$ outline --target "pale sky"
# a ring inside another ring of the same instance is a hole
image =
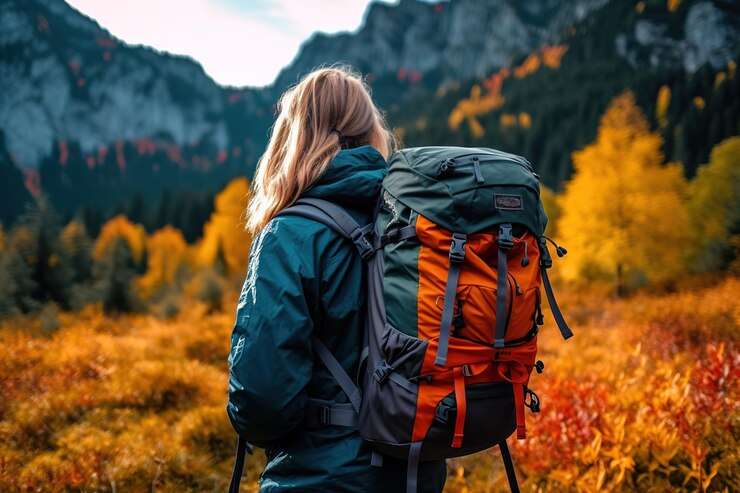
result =
[[[301,43],[317,31],[331,33],[356,30],[361,24],[369,0],[66,0],[75,8],[94,19],[115,36],[130,44],[142,44],[175,54],[189,55],[200,63],[208,74],[221,85],[258,86],[271,84],[281,68],[289,64],[297,53]],[[392,4],[394,0],[376,0]]]

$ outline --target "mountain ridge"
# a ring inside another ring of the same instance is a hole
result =
[[[425,131],[411,131],[413,145],[444,141],[482,145],[445,127],[452,103],[440,101],[437,113],[424,111],[413,101],[428,101],[442,90],[465,97],[456,87],[468,87],[504,67],[515,65],[545,45],[566,40],[577,25],[588,26],[595,18],[604,25],[586,34],[585,49],[607,57],[615,70],[675,72],[677,66],[689,73],[708,61],[714,65],[728,61],[738,45],[740,12],[731,2],[702,0],[681,2],[675,13],[668,13],[663,2],[620,3],[613,0],[535,0],[524,3],[513,0],[453,0],[433,3],[403,0],[396,4],[370,3],[362,24],[355,32],[332,35],[317,33],[303,43],[293,61],[278,74],[273,84],[262,88],[218,86],[193,58],[158,51],[143,45],[127,45],[96,22],[60,0],[9,0],[0,5],[0,90],[8,96],[0,99],[0,148],[8,156],[4,165],[23,168],[25,184],[15,179],[0,185],[0,192],[22,185],[34,193],[45,192],[60,209],[73,211],[85,205],[110,207],[111,202],[140,192],[155,199],[163,189],[218,187],[234,175],[250,173],[266,142],[267,130],[272,122],[275,102],[284,89],[313,67],[344,60],[368,76],[376,101],[387,110],[392,125],[407,124],[433,115],[437,122]],[[688,65],[684,55],[706,40],[707,50],[698,50]],[[606,9],[619,10],[624,18],[610,19],[598,14]],[[548,153],[547,145],[534,148],[534,159]],[[553,175],[558,181],[567,175],[567,168]],[[498,136],[482,143],[498,146]],[[559,167],[572,149],[566,145]],[[552,160],[540,159],[547,168]],[[571,49],[565,60],[576,56]],[[635,14],[641,4],[645,13]]]

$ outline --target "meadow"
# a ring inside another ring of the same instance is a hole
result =
[[[602,117],[595,141],[572,154],[574,175],[558,193],[542,187],[542,200],[550,219],[547,233],[568,247],[568,257],[556,260],[553,275],[561,305],[577,336],[563,342],[546,312],[546,329],[540,336],[540,358],[545,364],[544,374],[533,376],[529,386],[541,397],[542,413],[528,416],[528,439],[510,442],[524,492],[656,492],[677,491],[732,492],[740,482],[740,303],[740,269],[738,136],[718,143],[694,177],[687,178],[680,163],[666,163],[661,135],[653,130],[631,91],[615,96]],[[236,303],[252,238],[238,226],[250,188],[246,178],[236,178],[218,194],[201,238],[189,244],[181,230],[170,225],[149,233],[144,226],[120,214],[106,222],[94,240],[76,219],[63,224],[46,201],[40,199],[6,234],[0,226],[0,492],[144,492],[226,491],[236,438],[226,415],[229,343]],[[508,491],[498,451],[448,461],[447,492]],[[259,451],[249,459],[243,488],[255,491],[264,456]]]
[[[226,290],[223,310],[210,313],[207,304],[192,299],[175,318],[164,320],[153,315],[104,316],[100,306],[58,315],[58,327],[50,334],[38,318],[18,317],[4,321],[0,330],[0,491],[62,491],[224,491],[228,485],[235,437],[225,413],[228,347],[237,290]],[[700,288],[668,294],[638,294],[625,300],[594,294],[597,290],[566,290],[561,297],[577,336],[563,343],[548,315],[540,344],[540,357],[547,365],[543,374],[533,376],[531,386],[542,398],[542,413],[528,416],[528,439],[510,441],[523,491],[732,491],[740,481],[738,422],[740,415],[740,354],[738,348],[740,309],[736,301],[740,279],[731,277]],[[447,492],[508,491],[499,455],[496,449],[476,455],[448,461]],[[256,492],[258,475],[264,459],[259,452],[250,458],[243,489]]]

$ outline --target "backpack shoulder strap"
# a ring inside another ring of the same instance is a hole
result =
[[[341,207],[326,200],[314,198],[301,198],[294,205],[281,211],[278,215],[294,215],[314,220],[323,224],[354,243],[363,259],[367,261],[375,252],[372,242],[366,237],[374,230],[374,223],[362,227]],[[344,369],[324,343],[314,335],[312,341],[314,351],[347,396],[350,401],[354,414],[359,413],[361,398],[361,392]]]
[[[348,397],[355,412],[359,413],[361,401],[361,393],[359,389],[331,352],[323,342],[314,335],[312,341],[316,353],[344,392]]]
[[[377,249],[369,238],[374,230],[374,222],[361,227],[345,209],[331,202],[316,198],[302,198],[297,200],[295,204],[281,211],[277,216],[293,215],[314,220],[325,225],[345,238],[353,242],[363,260],[367,260],[374,254]]]
[[[374,223],[362,227],[341,207],[328,201],[314,198],[301,198],[293,205],[281,211],[278,216],[292,215],[314,220],[325,225],[345,238],[353,242],[364,261],[368,260],[377,250],[368,237],[374,230]],[[343,426],[357,428],[361,398],[361,392],[325,344],[314,335],[312,341],[314,350],[349,399],[349,404],[328,403],[329,405],[318,404],[309,400],[306,411],[320,411],[320,416],[310,416],[306,423],[310,424]],[[252,448],[244,438],[238,437],[236,456],[229,493],[238,493],[245,460],[246,453],[252,454]]]

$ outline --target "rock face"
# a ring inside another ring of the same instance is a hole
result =
[[[189,183],[203,184],[204,172],[214,183],[251,169],[264,146],[276,99],[285,88],[314,67],[345,61],[374,78],[375,97],[385,107],[432,92],[445,82],[462,82],[487,76],[500,67],[513,64],[545,43],[555,43],[578,22],[589,23],[610,0],[444,0],[434,3],[417,0],[400,0],[399,4],[370,3],[363,26],[357,32],[334,35],[317,34],[306,42],[293,62],[280,73],[273,85],[259,89],[220,88],[195,61],[146,48],[129,46],[61,0],[1,0],[0,5],[0,152],[7,152],[9,165],[24,169],[26,187],[34,194],[47,186],[42,163],[54,158],[58,166],[65,166],[69,143],[87,168],[79,173],[96,174],[82,190],[66,170],[54,170],[59,195],[83,194],[100,189],[99,180],[107,179],[112,193],[123,179],[129,180],[127,193],[138,190],[142,181],[156,181],[150,191],[172,182],[170,170],[187,170]],[[665,65],[693,72],[707,61],[718,68],[733,58],[740,40],[737,3],[726,0],[684,0],[675,14],[648,15],[614,20],[622,34],[603,34],[596,25],[593,41],[615,47],[615,52],[639,69]],[[121,157],[128,147],[135,148],[138,169],[151,168],[150,174],[134,176]],[[119,171],[101,171],[101,166],[110,165],[112,150],[122,149],[112,164]],[[12,185],[0,182],[0,193]],[[401,79],[415,84],[398,84]]]
[[[618,53],[629,61],[634,68],[648,67],[655,68],[662,66],[681,66],[690,74],[708,62],[715,68],[723,67],[731,60],[740,40],[740,16],[737,8],[725,2],[700,1],[689,6],[680,33],[669,33],[669,24],[663,19],[641,19],[636,22],[633,32],[619,35],[615,41]]]
[[[311,68],[334,62],[346,62],[373,76],[381,76],[402,69],[409,73],[427,74],[434,71],[440,74],[443,81],[457,81],[486,76],[493,70],[511,63],[514,59],[532,51],[543,43],[556,41],[563,30],[605,4],[607,0],[484,0],[456,0],[432,4],[418,0],[401,0],[398,5],[375,3],[370,5],[364,24],[356,33],[348,33],[332,36],[317,34],[305,43],[295,60],[281,72],[275,83],[275,87],[285,87]]]
[[[228,135],[223,115],[227,92],[211,80],[198,64],[186,58],[160,54],[148,48],[129,47],[60,0],[4,0],[0,6],[0,49],[3,55],[0,61],[0,129],[5,135],[6,146],[18,165],[36,167],[57,140],[77,141],[85,152],[95,152],[99,147],[120,139],[129,140],[154,136],[179,144],[206,140],[217,151],[228,148]]]

